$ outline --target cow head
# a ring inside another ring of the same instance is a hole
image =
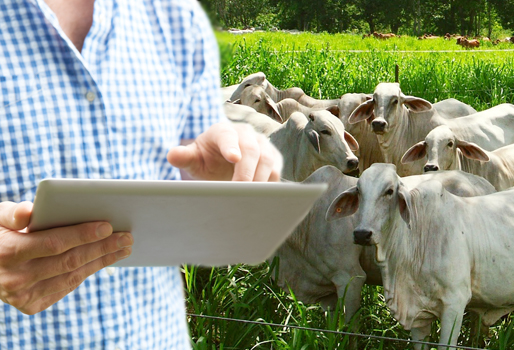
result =
[[[232,103],[240,99],[242,93],[245,88],[251,85],[258,85],[266,88],[268,84],[266,76],[263,72],[257,72],[252,74],[251,74],[244,78],[241,82],[237,88],[232,94],[228,101]]]
[[[384,134],[401,122],[404,116],[408,115],[408,109],[416,112],[429,111],[432,107],[431,103],[423,99],[417,97],[404,95],[401,90],[398,83],[379,83],[375,90],[372,99],[363,103],[354,110],[349,118],[349,123],[353,124],[359,122],[366,120],[370,123],[374,132],[379,135]]]
[[[284,121],[275,102],[271,98],[265,91],[264,87],[257,85],[249,85],[242,91],[240,100],[235,102],[254,108],[258,112],[267,115],[273,119],[281,123]]]
[[[309,141],[317,154],[317,156],[324,165],[332,165],[338,168],[345,173],[349,173],[358,168],[358,160],[353,151],[358,150],[359,146],[355,138],[346,131],[342,122],[335,116],[327,110],[318,110],[310,113],[308,117],[308,122],[305,127],[304,131]]]
[[[424,167],[424,172],[443,170],[460,170],[461,168],[459,153],[470,159],[485,161],[489,161],[489,157],[485,151],[477,145],[458,139],[448,126],[438,126],[429,133],[424,140],[411,147],[403,156],[401,162],[404,163],[412,162],[426,157],[427,161]]]
[[[396,228],[397,223],[395,219],[399,212],[404,221],[410,224],[410,208],[409,193],[406,188],[401,182],[394,165],[376,163],[364,171],[358,181],[357,185],[340,194],[327,209],[326,220],[331,220],[357,213],[357,223],[354,232],[354,242],[362,245],[381,245]]]

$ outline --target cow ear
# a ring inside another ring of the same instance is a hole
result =
[[[317,131],[311,128],[306,129],[306,133],[308,138],[310,142],[314,147],[318,153],[318,154],[321,152],[320,145],[319,135]]]
[[[344,138],[345,140],[348,144],[352,152],[356,151],[359,149],[359,145],[357,141],[351,134],[346,131],[344,131]]]
[[[421,141],[414,145],[405,152],[401,159],[401,163],[404,164],[418,160],[424,158],[426,155],[426,143],[425,141]]]
[[[368,119],[372,117],[373,113],[374,105],[374,100],[371,99],[360,104],[351,114],[348,119],[349,124],[354,124]]]
[[[407,96],[402,94],[401,99],[403,104],[405,105],[411,110],[415,112],[423,112],[432,109],[432,104],[424,99],[412,96]]]
[[[353,186],[340,194],[334,199],[328,208],[325,217],[326,221],[331,221],[335,220],[354,214],[358,209],[359,202],[357,186]]]
[[[412,206],[411,199],[411,195],[407,188],[401,184],[400,184],[398,188],[398,194],[399,208],[400,214],[402,218],[406,223],[409,229],[411,229]]]
[[[269,114],[271,118],[281,123],[284,121],[278,109],[277,105],[267,93],[266,95],[266,104],[268,111]]]
[[[331,106],[325,109],[328,111],[336,117],[339,118],[339,115],[340,111],[338,106],[336,105],[332,105],[334,106]]]
[[[470,159],[482,161],[489,161],[490,159],[486,152],[480,147],[478,145],[464,141],[457,141],[456,145],[459,150],[460,148],[460,150],[464,156]]]

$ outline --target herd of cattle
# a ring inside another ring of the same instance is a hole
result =
[[[344,295],[345,317],[348,323],[359,308],[361,289],[364,283],[384,286],[385,300],[393,315],[411,334],[413,339],[422,340],[430,334],[432,320],[441,319],[440,344],[456,345],[465,310],[476,312],[480,317],[483,327],[492,325],[502,316],[514,310],[514,281],[511,270],[514,265],[514,189],[508,189],[514,185],[514,104],[503,104],[478,112],[472,107],[455,99],[448,99],[433,104],[421,98],[404,94],[397,83],[379,83],[373,93],[349,93],[332,100],[319,100],[306,95],[301,88],[276,89],[261,72],[246,77],[241,83],[222,89],[226,115],[233,122],[251,124],[256,131],[264,133],[284,156],[283,180],[310,183],[327,182],[329,187],[307,216],[275,254],[279,259],[278,284],[287,291],[291,289],[299,300],[332,308]]]
[[[420,40],[434,39],[443,38],[446,40],[455,40],[457,45],[467,48],[478,48],[481,41],[486,41],[491,42],[490,38],[486,37],[477,37],[470,39],[466,36],[459,35],[446,33],[443,37],[425,33],[417,38]],[[371,33],[362,35],[362,39],[372,37],[383,40],[402,36],[391,33],[382,33],[375,32]],[[514,36],[501,39],[497,39],[492,42],[493,45],[506,42],[509,43],[514,43]]]

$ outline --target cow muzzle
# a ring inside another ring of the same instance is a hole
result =
[[[352,171],[358,168],[359,162],[357,158],[350,158],[352,159],[348,159],[347,163],[347,167],[348,171]]]
[[[384,120],[380,120],[374,119],[371,124],[372,128],[372,131],[377,134],[381,134],[385,133],[387,125],[387,122]]]
[[[437,165],[433,164],[426,164],[424,167],[424,172],[437,171],[439,170],[439,167]]]
[[[371,241],[372,231],[358,229],[360,230],[354,230],[353,234],[354,236],[354,242],[355,244],[364,245],[371,245]]]

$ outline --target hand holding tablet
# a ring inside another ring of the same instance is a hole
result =
[[[308,212],[316,199],[325,191],[327,185],[319,184],[196,181],[93,180],[69,179],[49,179],[41,182],[36,195],[29,231],[35,231],[87,222],[106,221],[112,225],[114,232],[121,231],[131,232],[134,238],[132,253],[128,258],[118,262],[115,266],[170,266],[184,263],[206,265],[223,265],[239,263],[260,263],[270,256],[287,237]]]

